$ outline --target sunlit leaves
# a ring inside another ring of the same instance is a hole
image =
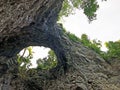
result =
[[[57,66],[57,58],[54,52],[55,51],[50,50],[48,53],[48,56],[42,59],[41,58],[37,60],[37,66],[38,64],[37,68],[39,69],[48,70],[53,68]]]
[[[70,0],[73,6],[74,7],[79,9],[81,4],[82,4],[82,0]]]
[[[102,41],[98,40],[93,39],[95,40],[90,40],[86,34],[82,34],[81,39],[82,44],[88,47],[89,48],[90,48],[96,52],[96,53],[100,54],[101,52],[101,47],[102,47],[101,42]]]
[[[27,72],[30,68],[31,64],[32,66],[31,59],[33,58],[33,54],[32,47],[28,47],[24,49],[22,53],[22,55],[18,54],[18,60],[17,58],[18,64],[18,69],[19,71],[18,76],[22,79],[26,79],[28,76]],[[26,54],[25,56],[26,52],[28,52],[27,55]]]
[[[20,67],[23,67],[27,69],[32,65],[30,60],[33,58],[33,54],[32,47],[28,47],[24,49],[22,55],[18,54],[18,59],[17,60]],[[25,55],[28,50],[28,53],[25,57]]]
[[[66,33],[70,40],[74,41],[75,42],[79,42],[81,40],[76,36],[74,36],[76,35],[69,32],[66,32]]]
[[[64,0],[62,8],[60,13],[59,16],[60,17],[64,16],[68,16],[69,14],[73,13],[74,9],[83,9],[85,15],[88,17],[89,21],[95,20],[96,18],[96,14],[95,14],[97,10],[99,7],[99,6],[96,0]]]
[[[116,58],[114,57],[119,58],[120,58],[120,41],[114,41],[116,42],[110,41],[109,42],[105,42],[107,43],[105,44],[108,50],[107,52],[109,57],[112,58]]]
[[[90,40],[86,34],[83,34],[81,37],[81,41],[84,46],[88,46],[87,47],[92,49],[93,50],[106,60],[108,60],[114,58],[120,58],[120,40],[116,41],[115,42],[111,41],[105,43],[106,48],[108,49],[107,52],[101,51],[101,46],[102,48],[101,41],[97,40],[93,39],[95,40]]]
[[[71,13],[73,10],[73,8],[70,3],[69,0],[64,0],[62,7],[62,8],[59,14],[59,18],[63,16],[68,16],[70,13],[71,15]]]
[[[81,42],[86,46],[88,46],[90,43],[90,41],[87,35],[86,34],[82,34],[81,38]]]
[[[88,18],[90,21],[97,19],[96,18],[96,14],[95,13],[99,7],[99,6],[96,0],[88,0],[87,2],[83,2],[82,7],[84,11],[84,13]]]

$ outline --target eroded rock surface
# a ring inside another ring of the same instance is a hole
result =
[[[79,42],[74,42],[62,31],[62,27],[56,23],[59,11],[60,11],[62,4],[63,0],[9,0],[0,0],[0,90],[120,90],[120,71],[119,66],[120,68],[119,60],[114,60],[110,62],[112,64],[109,64],[93,51],[84,46]],[[18,75],[18,68],[16,54],[21,50],[28,46],[43,46],[48,47],[55,51],[56,54],[59,62],[57,67],[49,71],[42,71],[33,69],[26,72],[26,76],[22,76]]]

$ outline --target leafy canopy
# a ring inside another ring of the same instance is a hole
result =
[[[61,11],[59,15],[60,17],[64,16],[68,16],[68,15],[73,13],[74,9],[83,9],[84,14],[88,17],[89,21],[95,20],[96,18],[96,14],[95,14],[97,10],[99,7],[97,0],[64,0],[63,5]]]

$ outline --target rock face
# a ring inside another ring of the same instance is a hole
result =
[[[61,26],[56,23],[58,14],[61,8],[63,0],[9,0],[0,0],[0,90],[120,90],[120,68],[119,70],[120,65],[119,64],[114,62],[115,61],[110,61],[111,65],[109,64],[93,51],[84,46],[79,42],[74,42],[71,40],[69,38],[62,30]],[[48,47],[55,51],[56,54],[58,59],[58,66],[55,68],[49,71],[31,70],[28,71],[26,75],[22,75],[22,77],[21,78],[18,74],[18,69],[16,54],[21,50],[28,46],[43,46]],[[120,60],[116,60],[117,63]]]

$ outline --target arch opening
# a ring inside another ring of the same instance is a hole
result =
[[[53,68],[57,66],[58,63],[56,53],[55,55],[54,51],[49,48],[44,47],[42,46],[43,47],[37,46],[30,46],[26,48],[23,49],[23,51],[22,49],[18,55],[18,62],[20,66],[21,67],[25,67],[26,69],[33,68],[41,69],[48,70]]]

